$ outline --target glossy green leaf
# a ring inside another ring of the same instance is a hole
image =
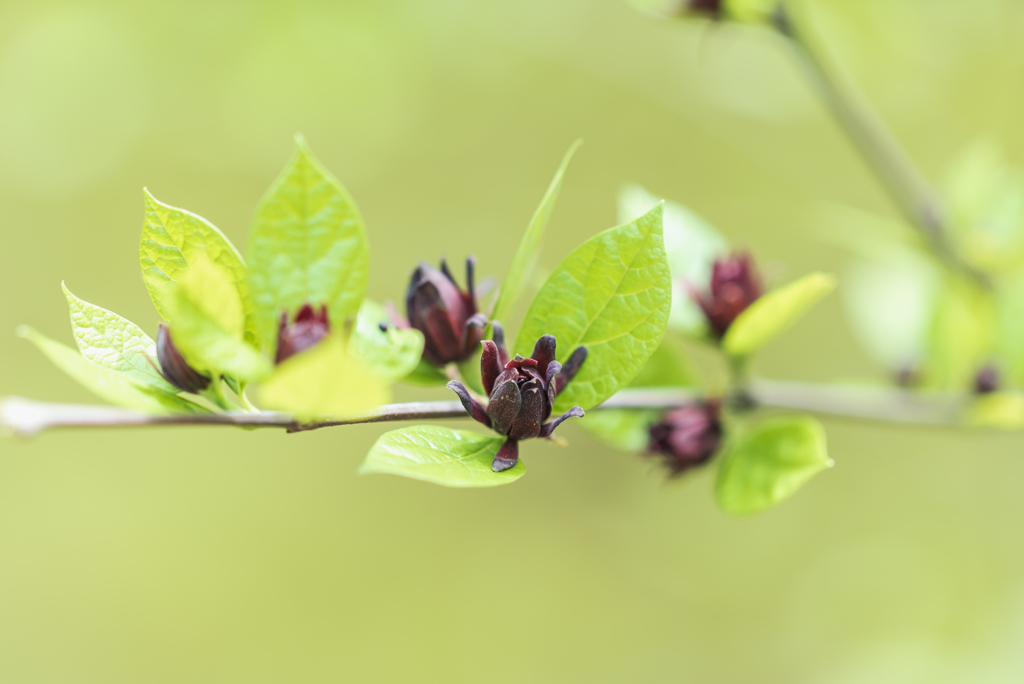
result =
[[[188,363],[197,370],[216,376],[223,374],[243,382],[257,381],[270,373],[271,366],[268,360],[244,340],[244,315],[238,297],[233,297],[232,283],[223,277],[223,272],[202,260],[198,260],[180,282],[170,286],[169,296],[164,298],[173,321],[170,330],[175,345]]]
[[[365,299],[359,312],[354,329],[349,341],[349,353],[366,363],[367,367],[384,379],[393,382],[403,379],[416,369],[422,357],[424,338],[420,331],[413,329],[401,329],[388,325],[386,331],[380,328],[381,323],[388,324],[388,318],[384,309],[379,304]]]
[[[686,207],[677,203],[665,201],[663,227],[665,248],[672,275],[672,304],[668,328],[703,338],[707,329],[705,317],[691,292],[705,290],[709,286],[714,260],[729,253],[729,242],[704,219]],[[625,223],[646,213],[662,200],[638,185],[627,185],[618,194],[618,216],[620,223]]]
[[[247,248],[251,292],[258,334],[263,349],[273,349],[279,319],[283,310],[293,316],[302,305],[309,304],[316,307],[326,303],[332,327],[341,330],[347,319],[355,317],[366,294],[369,270],[369,246],[362,220],[354,202],[345,189],[315,158],[301,137],[297,137],[294,156],[263,198],[257,210]]]
[[[719,506],[728,513],[739,516],[756,514],[773,507],[790,496],[818,472],[831,466],[832,462],[827,455],[825,430],[818,420],[806,415],[769,417],[749,430],[730,439],[725,448],[718,474],[716,495]]]
[[[273,373],[260,387],[260,398],[265,407],[291,413],[301,420],[311,420],[316,418],[349,417],[389,402],[390,394],[387,384],[362,363],[347,352],[341,340],[334,335],[325,339],[311,349],[294,355],[275,368]]]
[[[58,367],[86,388],[101,398],[115,405],[155,415],[182,413],[205,413],[207,410],[174,394],[162,391],[133,379],[129,374],[96,364],[88,360],[77,350],[55,341],[27,326],[20,326],[17,334],[31,342]]]
[[[722,348],[729,354],[735,356],[749,355],[798,321],[811,306],[835,288],[836,281],[833,275],[815,272],[765,294],[741,313],[731,325],[722,341]]]
[[[662,239],[662,208],[660,204],[646,215],[628,224],[602,232],[579,247],[556,268],[533,300],[519,334],[514,351],[529,356],[537,339],[546,333],[556,336],[558,359],[563,362],[579,346],[587,346],[588,356],[580,371],[556,401],[556,414],[577,404],[586,410],[601,403],[619,389],[629,384],[661,343],[671,306],[671,278]]]
[[[255,339],[254,321],[248,310],[249,305],[245,263],[231,242],[213,225],[201,217],[184,210],[165,205],[157,200],[145,190],[145,218],[140,244],[140,258],[144,279],[154,305],[165,320],[170,321],[167,302],[168,284],[180,280],[196,261],[201,260],[213,265],[231,285],[245,318],[244,330],[251,341]]]
[[[540,251],[544,231],[554,209],[561,187],[564,174],[572,157],[583,141],[579,138],[570,147],[566,153],[540,204],[535,211],[529,223],[498,293],[491,316],[493,320],[501,321],[521,294],[524,286],[529,280]]]
[[[388,432],[381,436],[368,453],[359,471],[363,474],[377,473],[398,475],[451,487],[490,487],[511,483],[526,473],[522,459],[511,469],[498,473],[491,471],[492,460],[506,439],[502,436],[457,430],[431,425],[418,425]]]
[[[68,303],[74,338],[84,357],[97,365],[123,373],[140,383],[168,393],[176,393],[177,389],[163,378],[153,365],[156,361],[156,350],[154,341],[138,326],[119,315],[78,298],[62,282],[62,288]]]

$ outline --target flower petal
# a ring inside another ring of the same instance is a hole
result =
[[[501,447],[492,462],[492,471],[499,472],[510,469],[516,465],[518,461],[518,442],[510,437]]]
[[[481,356],[481,379],[484,390],[489,397],[492,392],[496,378],[502,373],[502,365],[500,362],[498,348],[494,342],[490,340],[486,340],[482,342],[483,348]]]
[[[484,407],[472,397],[465,386],[459,381],[452,380],[446,386],[458,395],[463,406],[469,415],[474,419],[491,428],[491,421]]]
[[[509,431],[509,437],[518,440],[534,438],[540,434],[541,424],[544,419],[545,403],[546,398],[543,383],[538,379],[532,379],[520,386],[521,402],[518,416]]]
[[[546,375],[548,364],[555,359],[556,353],[556,340],[554,336],[547,334],[537,340],[532,356],[537,362],[537,366],[538,370],[542,376]]]
[[[555,377],[556,389],[555,393],[557,396],[578,372],[586,359],[587,355],[587,351],[586,347],[577,347],[572,353],[562,368],[560,373]]]
[[[501,434],[507,434],[518,415],[521,405],[521,396],[519,388],[515,381],[515,370],[502,373],[497,380],[486,410],[492,422],[492,427]]]
[[[571,417],[582,417],[586,414],[581,407],[577,406],[569,410],[553,421],[542,426],[540,436],[547,438],[551,436],[555,428],[557,428],[562,422]]]

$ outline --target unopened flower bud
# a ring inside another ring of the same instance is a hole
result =
[[[414,271],[406,294],[406,310],[409,326],[423,333],[425,342],[423,356],[430,363],[439,366],[468,359],[474,352],[480,343],[488,319],[478,311],[474,287],[474,259],[469,257],[466,266],[467,291],[461,290],[443,259],[440,272],[426,264],[422,264]]]
[[[313,347],[329,334],[330,328],[326,305],[322,305],[319,312],[315,312],[312,306],[308,304],[302,306],[296,315],[294,323],[289,324],[287,312],[283,312],[280,321],[275,363],[279,364],[294,355]]]
[[[716,339],[721,339],[735,319],[762,294],[762,288],[751,258],[748,254],[735,254],[727,258],[716,260],[713,265],[711,283],[708,291],[698,295],[697,300],[704,313],[711,331]]]
[[[719,417],[719,404],[716,400],[702,403],[697,403],[674,409],[666,413],[661,422],[651,427],[649,431],[650,439],[647,453],[660,455],[673,476],[706,462],[718,451],[722,436],[722,429]]]
[[[499,472],[512,467],[518,462],[518,441],[538,437],[550,438],[555,428],[569,417],[581,417],[585,414],[580,407],[574,407],[551,422],[544,423],[550,416],[556,397],[579,369],[586,357],[586,349],[582,347],[575,350],[565,368],[555,359],[556,343],[554,336],[545,335],[537,342],[530,359],[517,355],[510,361],[503,343],[503,332],[500,324],[494,322],[494,340],[484,341],[481,357],[481,381],[488,398],[486,407],[473,398],[461,382],[452,381],[447,384],[459,396],[468,415],[508,438],[492,462],[492,470]]]
[[[981,394],[992,393],[999,389],[1000,381],[1000,375],[998,369],[994,366],[990,364],[985,366],[977,372],[974,382],[974,389],[977,394]]]
[[[171,384],[183,391],[194,393],[198,393],[206,389],[210,384],[211,380],[209,376],[198,372],[186,362],[174,344],[166,324],[159,324],[156,348],[161,375]]]

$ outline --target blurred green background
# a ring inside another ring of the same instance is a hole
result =
[[[709,471],[669,483],[643,459],[608,450],[575,426],[563,430],[570,447],[529,444],[527,478],[497,491],[453,491],[391,476],[357,477],[355,468],[382,428],[363,426],[296,435],[197,428],[50,433],[26,442],[0,441],[0,682],[1007,682],[1024,676],[1024,551],[1018,543],[1024,473],[1020,436],[893,427],[830,419],[826,421],[835,466],[777,509],[753,520],[732,521],[714,508]],[[476,254],[481,272],[501,275],[566,146],[579,135],[587,140],[570,168],[541,261],[549,269],[583,239],[615,223],[615,193],[632,181],[697,210],[784,280],[813,269],[842,270],[844,253],[813,238],[831,202],[894,215],[884,194],[824,111],[781,45],[758,30],[654,22],[616,0],[138,3],[0,2],[0,274],[4,327],[0,340],[0,392],[61,401],[95,401],[12,332],[22,321],[71,343],[61,279],[83,298],[117,311],[154,333],[158,321],[141,280],[137,255],[144,185],[160,199],[208,217],[242,248],[255,203],[288,159],[296,130],[353,194],[367,222],[373,253],[371,297],[399,299],[416,261]],[[978,136],[996,139],[1011,162],[1024,154],[1024,5],[1013,0],[823,0],[811,3],[813,25],[931,177],[937,178],[953,156]],[[760,356],[757,371],[769,377],[815,380],[884,377],[856,343],[835,295]],[[446,392],[403,389],[398,398],[448,398]]]

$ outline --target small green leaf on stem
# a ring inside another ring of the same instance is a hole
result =
[[[68,303],[74,338],[85,358],[102,367],[124,373],[136,381],[167,393],[176,393],[177,389],[163,378],[154,366],[156,355],[155,343],[141,328],[119,315],[78,298],[62,283],[62,288]]]
[[[169,289],[165,287],[169,282],[180,280],[197,260],[203,260],[218,269],[235,290],[242,305],[245,321],[244,328],[250,341],[255,339],[254,323],[249,308],[245,263],[231,242],[212,224],[198,215],[166,205],[157,200],[145,190],[145,218],[140,244],[140,260],[145,282],[154,305],[164,319],[170,322],[166,299]]]
[[[319,418],[335,418],[350,417],[388,402],[391,395],[385,382],[363,363],[348,353],[338,335],[334,334],[324,339],[312,348],[292,356],[276,367],[273,373],[260,387],[260,400],[269,408],[292,413],[300,420],[307,421]]]
[[[811,306],[834,289],[836,285],[835,277],[826,273],[814,272],[767,293],[755,301],[732,322],[722,341],[722,348],[731,356],[745,356],[751,354],[799,320]]]
[[[531,273],[535,266],[541,247],[544,231],[552,213],[560,191],[564,174],[575,152],[583,143],[582,139],[577,139],[566,153],[540,204],[535,211],[529,223],[498,293],[491,315],[491,320],[502,320],[521,294],[524,286],[530,279]]]
[[[576,347],[585,346],[589,353],[580,371],[559,396],[553,409],[556,414],[577,405],[587,410],[599,404],[630,383],[661,343],[671,307],[671,278],[662,239],[662,207],[661,203],[648,213],[632,222],[603,232],[586,242],[564,259],[547,280],[532,302],[518,336],[515,352],[529,354],[535,341],[547,333],[556,337],[558,360],[564,363]]]
[[[59,368],[99,397],[115,405],[154,415],[193,413],[207,413],[207,410],[172,393],[159,390],[150,385],[145,385],[133,379],[127,373],[116,371],[89,361],[78,351],[45,336],[28,326],[19,326],[18,335],[30,341]]]
[[[750,431],[733,437],[726,446],[719,469],[716,490],[717,503],[724,511],[737,516],[753,515],[767,510],[789,497],[818,472],[831,466],[832,462],[827,455],[825,431],[819,421],[810,416],[794,415],[769,418],[754,426]]]
[[[356,316],[367,290],[369,270],[369,245],[363,222],[354,202],[342,185],[316,159],[301,136],[297,136],[295,154],[257,207],[247,249],[250,284],[259,339],[263,349],[274,349],[280,315],[285,311],[292,317],[305,303],[317,308],[326,304],[332,328],[341,330],[347,320]]]
[[[491,487],[511,483],[526,473],[521,459],[513,468],[497,473],[492,470],[492,461],[505,440],[502,436],[455,430],[433,425],[418,425],[388,432],[381,436],[371,449],[359,470],[361,474],[377,473],[398,475],[450,487]]]

